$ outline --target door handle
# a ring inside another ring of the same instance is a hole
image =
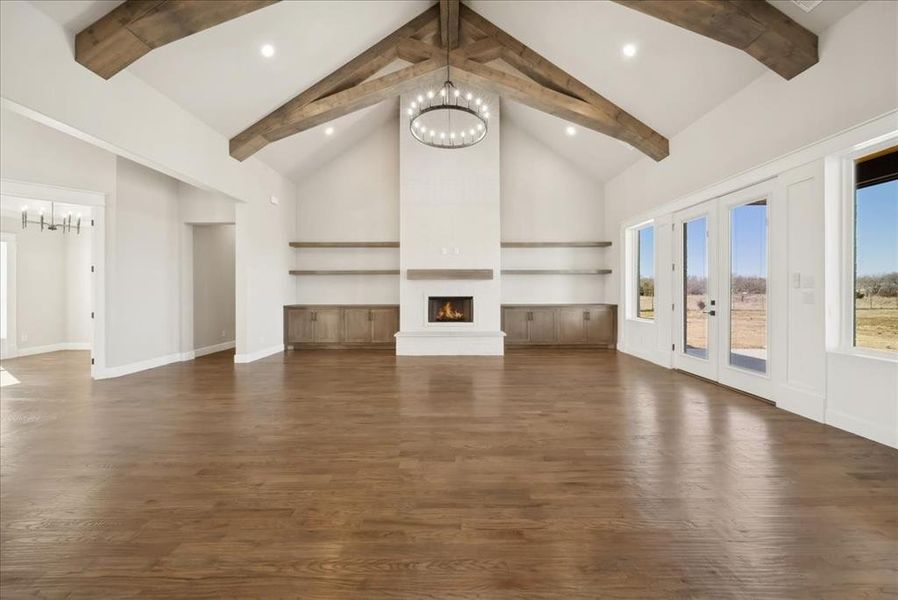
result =
[[[716,315],[716,311],[714,310],[705,310],[701,311],[705,314],[707,314],[710,316],[714,316]]]

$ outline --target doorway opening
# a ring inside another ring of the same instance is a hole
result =
[[[229,223],[197,224],[189,226],[192,234],[192,286],[193,292],[192,303],[193,325],[189,330],[192,335],[191,345],[193,358],[226,351],[232,353],[235,346],[236,322],[235,241],[236,225]]]
[[[16,359],[55,352],[70,352],[63,362],[67,368],[94,374],[98,356],[103,355],[102,323],[99,305],[102,301],[102,281],[98,281],[98,266],[103,261],[102,234],[95,225],[103,218],[105,194],[31,183],[2,180],[0,184],[0,259],[2,266],[0,277],[0,357],[3,361],[5,385],[16,383]]]

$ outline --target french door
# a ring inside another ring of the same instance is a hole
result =
[[[772,397],[770,380],[768,288],[769,236],[768,232],[770,185],[761,184],[692,207],[674,214],[674,363],[677,368],[768,399]]]

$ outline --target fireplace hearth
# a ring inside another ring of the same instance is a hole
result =
[[[473,323],[473,297],[469,296],[430,296],[428,299],[428,323]]]

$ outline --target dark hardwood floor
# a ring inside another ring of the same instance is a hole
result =
[[[2,365],[22,383],[0,389],[0,542],[1,597],[79,598],[528,599],[635,598],[877,598],[898,596],[898,451],[793,415],[732,391],[610,351],[514,351],[504,358],[397,358],[387,352],[313,351],[275,356],[250,365],[234,365],[225,353],[113,380],[91,382],[85,353],[67,352],[6,361]]]

